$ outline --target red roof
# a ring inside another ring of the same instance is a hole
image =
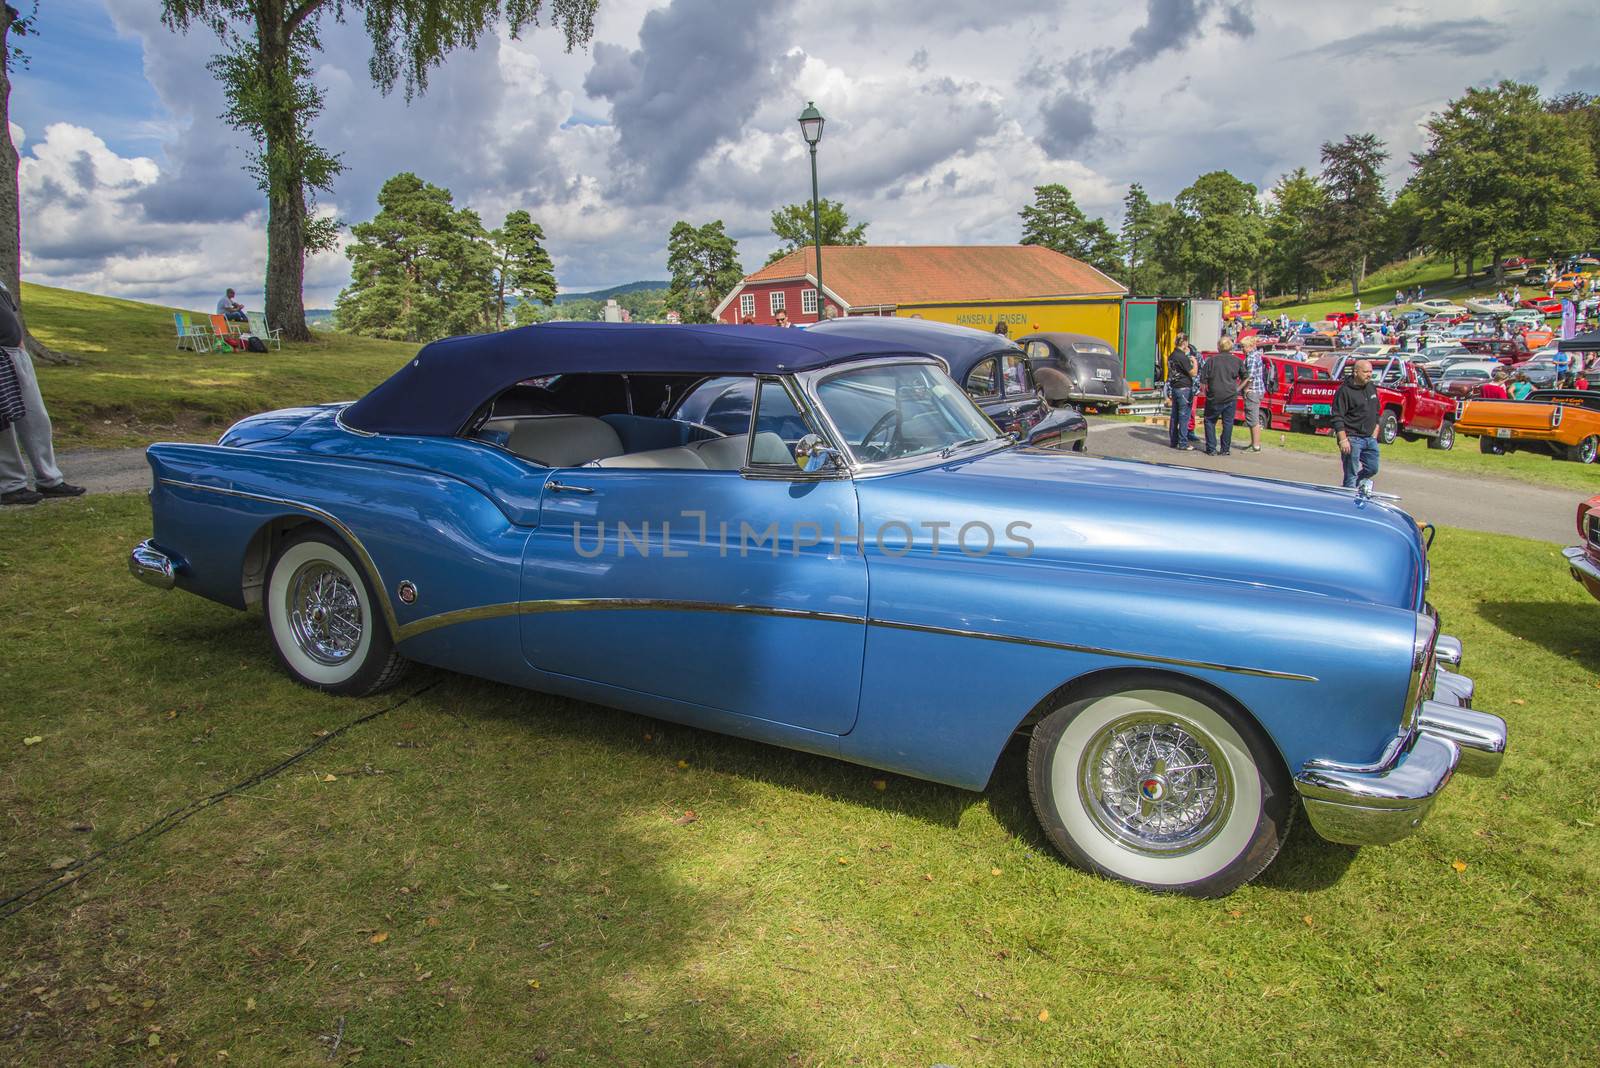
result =
[[[1066,296],[1126,295],[1126,287],[1087,264],[1044,247],[1027,245],[981,246],[824,246],[824,286],[852,307],[974,300],[1013,300]],[[745,278],[746,284],[815,275],[815,250],[807,245]]]

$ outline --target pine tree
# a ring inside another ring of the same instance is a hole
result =
[[[801,248],[815,244],[811,204],[789,204],[771,214],[771,231],[783,243],[766,259],[768,265]],[[818,204],[818,218],[820,222],[821,244],[828,246],[846,245],[857,246],[866,244],[865,232],[869,224],[863,223],[852,225],[842,202],[822,198]]]
[[[714,310],[723,298],[742,281],[743,272],[737,257],[737,242],[726,234],[723,220],[716,220],[697,228],[680,219],[672,228],[669,237],[667,264],[671,279],[665,306],[677,311],[683,323],[710,323],[715,321]]]
[[[1123,267],[1118,240],[1103,219],[1089,220],[1078,207],[1070,190],[1062,184],[1048,184],[1034,188],[1034,202],[1018,212],[1023,221],[1022,244],[1043,246],[1080,260],[1109,275],[1121,274]]]
[[[518,305],[517,323],[523,322],[527,314],[520,311],[521,304],[535,302],[549,304],[556,296],[556,284],[551,257],[543,246],[544,232],[525,209],[508,212],[502,227],[489,234],[494,282],[494,329],[503,329],[507,298],[515,298]]]

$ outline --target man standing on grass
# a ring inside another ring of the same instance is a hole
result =
[[[1263,357],[1258,350],[1258,339],[1254,336],[1244,339],[1244,415],[1251,439],[1250,452],[1261,453],[1261,430],[1262,408],[1265,390],[1265,367]]]
[[[71,497],[83,494],[85,489],[67,483],[56,464],[53,452],[51,424],[43,402],[31,359],[24,349],[23,331],[12,294],[0,283],[0,505],[32,505],[48,497]],[[36,488],[30,489],[23,461],[24,451],[33,469]]]
[[[1232,353],[1233,341],[1225,337],[1219,340],[1217,353],[1206,361],[1202,374],[1202,385],[1206,395],[1204,412],[1206,455],[1231,455],[1231,439],[1240,384],[1244,377],[1244,364]],[[1220,450],[1217,442],[1218,432],[1213,424],[1220,421]]]
[[[1378,394],[1370,361],[1363,359],[1356,361],[1335,395],[1332,407],[1333,428],[1339,444],[1343,470],[1342,486],[1356,489],[1361,482],[1369,482],[1379,471],[1379,448],[1375,433],[1379,412]]]

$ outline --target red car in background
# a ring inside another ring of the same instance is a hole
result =
[[[1536,310],[1545,316],[1557,314],[1561,311],[1561,300],[1550,296],[1538,296],[1525,299],[1520,302],[1519,307],[1527,309]]]
[[[1427,439],[1429,448],[1447,450],[1452,448],[1455,438],[1454,418],[1456,409],[1456,399],[1436,390],[1426,371],[1406,358],[1406,353],[1396,353],[1386,360],[1372,359],[1381,412],[1376,429],[1376,436],[1383,445],[1391,444],[1397,436],[1410,440]],[[1320,431],[1331,426],[1332,402],[1350,359],[1347,355],[1336,367],[1330,381],[1302,381],[1295,384],[1283,411],[1292,419],[1292,429]]]
[[[1505,271],[1523,270],[1534,265],[1535,260],[1525,257],[1509,257],[1502,261],[1501,268]]]
[[[1265,391],[1262,402],[1263,428],[1288,430],[1293,428],[1286,407],[1294,386],[1299,383],[1316,381],[1332,383],[1332,377],[1328,369],[1320,364],[1296,359],[1286,355],[1262,354]],[[1235,406],[1235,421],[1241,423],[1245,420],[1244,398],[1242,389]],[[1196,412],[1203,412],[1204,394],[1202,389],[1196,395],[1194,404]]]
[[[1577,527],[1581,544],[1563,550],[1573,578],[1585,587],[1592,596],[1600,600],[1600,494],[1578,504],[1577,517]]]

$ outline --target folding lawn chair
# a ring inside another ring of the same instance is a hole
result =
[[[281,350],[281,330],[268,327],[264,312],[246,312],[249,328],[248,332]]]
[[[189,325],[183,313],[173,312],[174,317],[178,350],[189,348],[198,353],[210,350],[213,340],[206,328]]]

